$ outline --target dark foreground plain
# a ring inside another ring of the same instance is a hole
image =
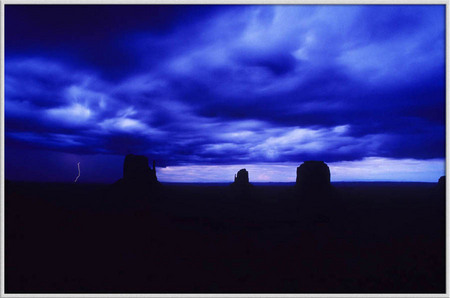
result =
[[[150,194],[130,195],[118,192],[106,185],[58,184],[6,182],[5,203],[5,293],[445,293],[445,194],[437,189],[437,184],[421,183],[349,183],[333,184],[333,191],[325,195],[300,194],[293,185],[255,185],[247,190],[235,189],[225,185],[192,185],[162,184]]]

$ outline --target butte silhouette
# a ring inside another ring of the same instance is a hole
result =
[[[296,186],[300,191],[308,193],[322,193],[331,191],[330,175],[330,171],[328,166],[325,162],[321,161],[306,161],[298,167],[297,170]]]
[[[148,162],[148,158],[144,156],[130,154],[125,157],[123,168],[123,177],[113,184],[114,188],[118,191],[118,194],[125,195],[123,194],[138,195],[150,195],[155,188],[160,185],[157,179],[156,172],[155,161],[153,161],[153,168],[150,168]]]
[[[249,182],[249,174],[247,170],[246,169],[242,169],[238,171],[234,178],[234,182],[230,185],[233,189],[241,191],[246,192],[250,189],[251,189],[253,185],[250,183]]]

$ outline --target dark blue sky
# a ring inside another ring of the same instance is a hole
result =
[[[445,5],[439,5],[329,5],[231,6],[167,5],[5,5],[5,98],[6,178],[24,180],[70,181],[77,176],[76,163],[81,160],[82,173],[79,182],[112,181],[121,177],[123,157],[126,153],[144,154],[166,168],[160,169],[160,181],[228,181],[241,166],[254,167],[254,181],[293,181],[289,170],[278,171],[279,167],[293,168],[305,160],[316,159],[326,161],[341,180],[397,180],[436,181],[443,174],[445,154]]]

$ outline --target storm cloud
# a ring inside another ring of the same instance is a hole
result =
[[[277,165],[315,159],[331,162],[367,161],[371,158],[428,161],[445,159],[445,5],[361,5],[198,6],[48,5],[5,5],[5,123],[7,175],[14,176],[14,166],[7,163],[22,150],[84,156],[121,156],[128,153],[145,154],[162,166]]]

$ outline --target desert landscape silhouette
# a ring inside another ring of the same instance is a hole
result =
[[[238,172],[233,183],[220,185],[198,184],[166,184],[158,182],[155,163],[151,169],[145,156],[127,155],[124,160],[123,177],[112,185],[92,184],[31,183],[6,181],[6,291],[10,293],[213,293],[391,293],[445,292],[445,177],[434,183],[330,183],[330,171],[323,161],[306,161],[297,168],[296,184],[254,185],[249,182],[249,174],[244,168]]]

